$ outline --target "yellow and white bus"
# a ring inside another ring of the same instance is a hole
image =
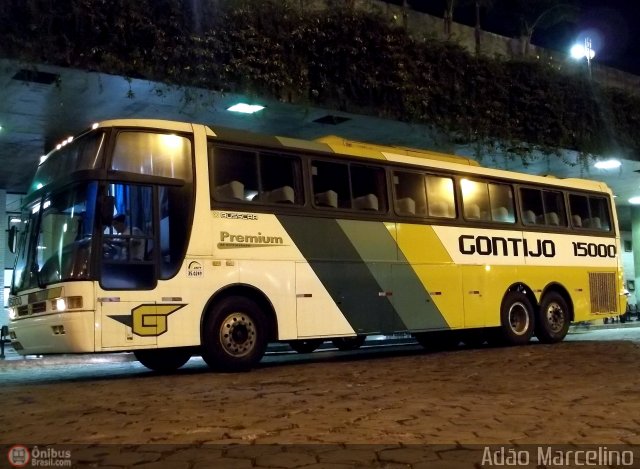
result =
[[[311,351],[326,339],[344,347],[357,347],[368,334],[412,333],[423,346],[492,339],[514,344],[527,343],[533,335],[547,344],[564,339],[571,321],[587,321],[625,312],[625,303],[616,215],[611,192],[604,184],[587,180],[546,178],[481,167],[468,159],[418,150],[370,145],[332,137],[311,141],[260,135],[197,124],[154,120],[109,120],[98,124],[43,157],[24,202],[21,232],[10,232],[9,240],[18,248],[10,301],[10,336],[14,349],[23,354],[40,354],[130,351],[148,368],[166,371],[179,368],[194,354],[200,354],[213,369],[249,369],[261,359],[269,342],[285,341],[298,351]]]

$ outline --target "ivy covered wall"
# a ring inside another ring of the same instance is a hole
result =
[[[298,103],[305,103],[431,125],[449,134],[455,142],[496,146],[525,158],[535,149],[554,154],[559,149],[572,149],[584,154],[605,154],[615,151],[635,160],[640,149],[640,98],[616,89],[605,88],[589,80],[585,73],[558,71],[539,63],[506,61],[472,56],[454,43],[416,39],[375,13],[349,8],[347,2],[334,2],[336,6],[326,10],[302,10],[297,0],[67,0],[0,0],[0,56],[80,68],[197,87],[246,93]]]

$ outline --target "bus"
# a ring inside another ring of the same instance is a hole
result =
[[[612,192],[603,182],[536,176],[482,167],[470,159],[421,150],[368,144],[331,136],[312,141],[262,135],[194,123],[136,119],[102,121],[75,138],[69,138],[42,158],[22,206],[21,229],[11,229],[8,238],[16,256],[10,299],[10,341],[20,354],[58,354],[129,351],[148,369],[167,372],[178,369],[196,354],[215,370],[249,370],[261,360],[270,342],[285,342],[298,352],[310,352],[327,340],[343,349],[356,348],[370,335],[412,334],[424,348],[491,342],[520,345],[536,337],[539,342],[554,343],[564,339],[571,322],[589,321],[623,313],[626,307],[620,257],[620,240]]]

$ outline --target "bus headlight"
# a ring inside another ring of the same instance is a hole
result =
[[[15,320],[17,317],[17,309],[14,307],[9,307],[8,310],[9,319],[11,320]]]
[[[58,298],[51,300],[51,307],[52,311],[56,311],[61,312],[74,309],[79,309],[83,307],[83,302],[81,296],[73,296],[71,297],[64,297]]]
[[[67,307],[66,308],[66,303],[65,298],[59,298],[57,299],[56,299],[52,309],[58,311],[65,311]]]

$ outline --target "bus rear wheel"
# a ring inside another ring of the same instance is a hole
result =
[[[268,341],[268,334],[265,317],[260,307],[253,301],[245,297],[231,296],[216,303],[205,319],[202,332],[202,357],[210,368],[219,371],[247,371],[257,364],[264,355]]]
[[[570,313],[567,303],[561,295],[555,292],[550,292],[543,297],[536,319],[536,327],[535,334],[539,341],[543,343],[556,343],[562,341],[568,333],[570,318]]]
[[[341,337],[332,339],[332,344],[341,351],[346,351],[355,350],[361,347],[364,343],[366,339],[366,335],[359,335],[354,337]]]
[[[149,369],[155,371],[165,373],[171,372],[176,370],[183,366],[192,356],[190,348],[168,348],[166,349],[152,349],[134,350],[134,357],[144,366]]]
[[[292,349],[298,353],[310,353],[316,350],[324,341],[324,339],[310,339],[306,340],[298,340],[290,341],[289,345]]]
[[[510,345],[522,345],[528,343],[533,334],[535,321],[533,311],[531,304],[527,298],[522,292],[516,291],[511,291],[504,297],[501,308],[501,315],[500,338],[506,343]]]

